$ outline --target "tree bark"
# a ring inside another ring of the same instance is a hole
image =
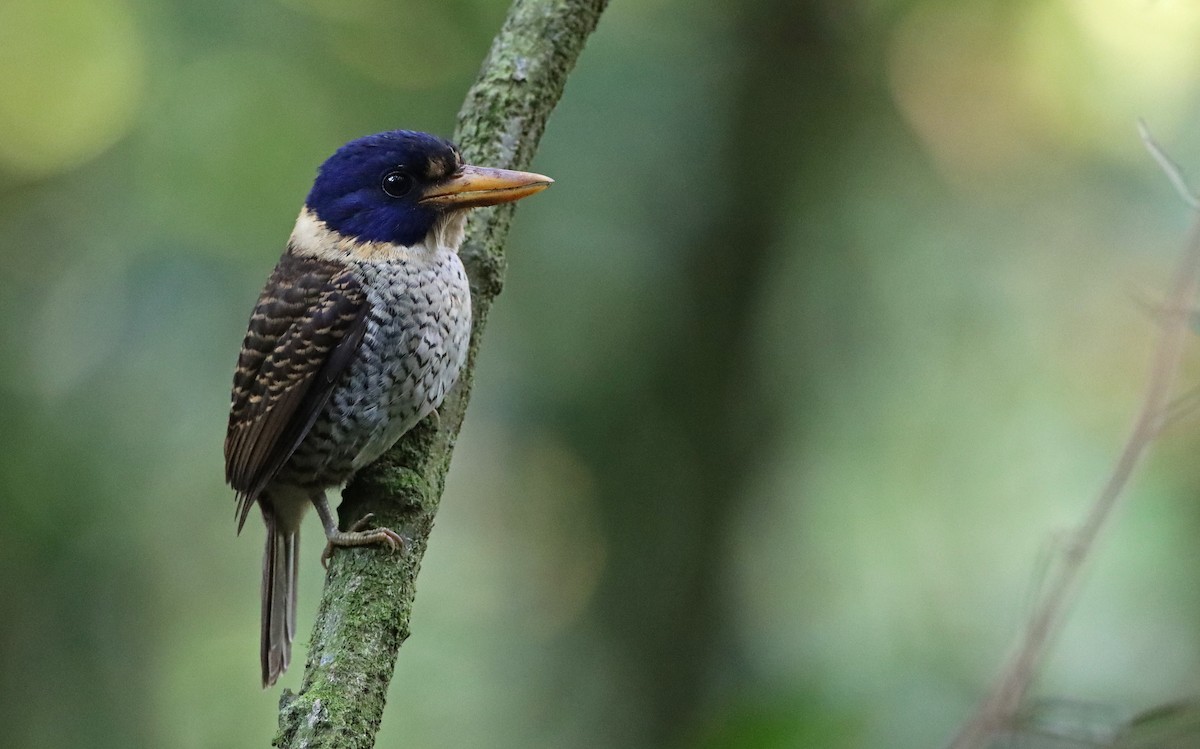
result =
[[[279,731],[273,743],[277,747],[366,749],[374,745],[399,647],[408,636],[416,579],[441,496],[452,452],[466,409],[473,380],[473,368],[491,304],[502,287],[506,262],[503,245],[512,217],[512,204],[476,211],[469,222],[467,238],[461,251],[471,282],[474,323],[467,362],[459,380],[439,409],[439,415],[421,423],[378,461],[360,472],[345,489],[339,513],[344,525],[371,511],[379,524],[395,529],[408,540],[403,550],[393,555],[378,547],[338,551],[332,558],[314,627],[300,693],[285,690],[280,701]],[[531,163],[549,115],[560,98],[568,76],[608,0],[516,0],[459,114],[455,137],[467,162],[523,170]]]

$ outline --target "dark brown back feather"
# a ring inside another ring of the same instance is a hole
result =
[[[227,482],[238,492],[237,514],[239,531],[251,506],[306,436],[359,345],[366,328],[368,306],[365,292],[345,265],[331,261],[289,254],[283,255],[265,286],[252,315],[235,372],[225,449]]]

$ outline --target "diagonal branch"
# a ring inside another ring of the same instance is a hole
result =
[[[1200,270],[1200,219],[1199,215],[1193,222],[1184,252],[1173,279],[1171,292],[1163,312],[1159,344],[1154,354],[1142,404],[1129,435],[1107,481],[1072,538],[1062,565],[1052,577],[1023,634],[989,693],[952,741],[949,749],[983,749],[995,733],[1011,727],[1051,640],[1061,626],[1066,609],[1078,587],[1082,571],[1137,465],[1148,451],[1169,411],[1171,391],[1186,344]],[[1139,130],[1146,145],[1182,196],[1195,208],[1195,202],[1175,167],[1150,136],[1144,124],[1139,122]]]
[[[283,692],[276,747],[367,749],[373,747],[400,644],[407,639],[417,577],[473,382],[473,368],[490,307],[502,287],[505,264],[503,245],[512,217],[512,204],[476,211],[469,222],[467,239],[461,251],[471,282],[474,323],[467,362],[457,384],[440,407],[440,415],[417,426],[380,460],[360,472],[343,493],[342,518],[356,518],[373,511],[379,522],[400,532],[408,541],[403,551],[393,556],[376,547],[339,551],[331,562],[313,632],[300,693]],[[455,138],[468,162],[513,169],[526,169],[532,160],[549,115],[560,98],[568,76],[608,0],[515,0],[459,115]]]

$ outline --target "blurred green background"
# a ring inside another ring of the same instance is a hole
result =
[[[558,179],[553,189],[520,206],[509,246],[508,286],[493,313],[469,411],[420,583],[412,636],[401,652],[379,747],[446,747],[938,747],[969,712],[1024,620],[1063,538],[1100,486],[1136,408],[1157,328],[1152,315],[1190,218],[1135,136],[1141,115],[1187,172],[1200,176],[1200,5],[1182,0],[859,0],[614,0],[572,77],[533,167]],[[259,526],[236,538],[221,454],[232,369],[250,309],[286,238],[318,164],[346,139],[399,126],[450,134],[454,115],[506,10],[503,0],[3,0],[0,4],[0,615],[0,747],[265,747],[274,732],[278,691],[258,688]],[[1200,425],[1194,417],[1169,431],[1133,486],[1035,690],[1082,733],[1200,690]],[[315,522],[302,561],[300,664],[321,583]]]

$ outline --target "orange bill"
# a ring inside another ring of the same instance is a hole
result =
[[[534,173],[465,165],[451,177],[432,186],[418,201],[424,205],[458,208],[480,207],[515,201],[541,191],[554,182],[547,176]]]

